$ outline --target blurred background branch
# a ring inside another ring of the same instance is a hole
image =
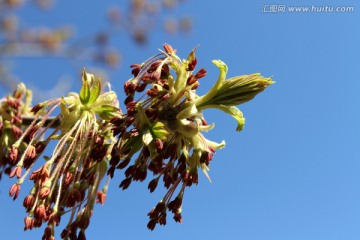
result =
[[[192,22],[189,16],[174,17],[173,13],[185,0],[129,0],[122,3],[116,3],[105,12],[100,12],[106,20],[104,26],[99,28],[97,26],[84,36],[77,34],[79,30],[76,24],[65,24],[66,17],[56,20],[58,26],[53,26],[44,21],[39,25],[28,19],[23,19],[22,12],[36,9],[39,14],[53,13],[57,11],[57,4],[51,0],[1,0],[0,5],[0,90],[8,91],[15,89],[19,82],[23,81],[31,87],[34,93],[35,101],[43,100],[55,95],[62,95],[70,90],[73,82],[66,77],[60,77],[51,88],[46,90],[43,86],[39,87],[35,79],[28,83],[29,79],[22,79],[17,73],[19,60],[32,60],[31,64],[40,59],[45,59],[47,64],[58,64],[58,60],[64,61],[78,72],[89,62],[96,68],[97,74],[102,76],[107,80],[107,72],[117,70],[121,64],[123,58],[125,58],[119,48],[114,46],[112,41],[115,37],[123,39],[130,38],[135,44],[134,46],[145,46],[151,38],[151,34],[158,29],[169,34],[174,35],[178,33],[182,34],[192,31]],[[86,5],[82,14],[86,17]],[[93,22],[89,21],[90,27]]]

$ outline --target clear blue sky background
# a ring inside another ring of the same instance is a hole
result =
[[[296,0],[279,1],[273,0],[241,1],[199,0],[185,2],[175,13],[181,15],[186,13],[194,19],[194,29],[190,35],[170,37],[156,29],[147,47],[136,47],[125,34],[114,38],[113,43],[124,55],[123,67],[109,74],[115,90],[122,96],[122,83],[130,77],[128,66],[132,63],[138,63],[155,54],[164,42],[172,44],[184,58],[193,47],[200,45],[198,52],[198,65],[208,69],[208,76],[200,81],[203,91],[210,88],[217,77],[217,68],[211,64],[211,59],[221,59],[229,65],[229,76],[259,72],[266,76],[273,76],[276,83],[252,101],[240,107],[247,120],[244,131],[235,133],[236,122],[221,112],[213,111],[205,112],[208,122],[216,122],[216,128],[206,136],[216,141],[227,140],[226,148],[217,152],[211,166],[211,184],[201,175],[199,185],[186,190],[183,206],[183,224],[174,224],[169,214],[167,227],[157,227],[152,233],[146,228],[148,212],[166,192],[160,188],[153,194],[149,194],[146,183],[132,185],[128,191],[121,191],[117,187],[122,177],[114,178],[105,206],[97,206],[87,233],[87,239],[181,240],[185,239],[230,240],[360,240],[360,109],[359,105],[360,73],[360,26],[360,4],[356,1],[305,1]],[[112,1],[58,1],[57,10],[50,14],[41,14],[31,8],[20,14],[35,24],[46,22],[55,26],[61,23],[75,23],[79,26],[78,35],[85,35],[93,29],[104,25],[103,14]],[[22,190],[20,198],[13,204],[7,193],[13,181],[3,180],[0,184],[0,239],[41,239],[42,230],[22,231],[24,214],[21,200],[27,193]],[[25,81],[50,89],[63,74],[74,76],[75,71],[63,63],[47,65],[39,61],[36,66],[29,58],[19,62],[16,69]],[[298,6],[354,6],[355,11],[351,13],[261,13],[262,4],[284,4]]]

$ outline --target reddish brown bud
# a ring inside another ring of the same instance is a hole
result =
[[[173,49],[171,45],[167,44],[164,44],[163,47],[166,53],[169,54],[176,54],[176,49]]]
[[[27,209],[28,209],[32,208],[35,201],[35,199],[33,195],[29,195],[25,197],[23,202],[23,206]]]
[[[134,83],[127,81],[129,82],[125,82],[124,87],[125,92],[127,95],[130,94],[134,93],[136,89],[136,85]]]
[[[187,85],[191,85],[197,82],[197,78],[195,76],[191,74],[187,79]]]
[[[120,157],[118,153],[114,153],[113,155],[112,153],[112,156],[109,162],[111,166],[117,166],[115,165],[119,164],[120,160]]]
[[[148,89],[146,92],[146,93],[149,97],[153,97],[157,96],[158,92],[158,89],[156,88],[150,88],[152,89]]]
[[[17,198],[20,191],[20,186],[19,184],[15,184],[13,185],[12,185],[9,192],[9,196],[14,198],[13,199],[13,200],[17,200],[15,199]]]
[[[158,152],[162,151],[163,149],[163,145],[164,147],[163,141],[159,139],[156,139],[155,142],[155,146]]]
[[[49,224],[55,225],[58,226],[61,220],[61,215],[60,217],[59,213],[55,212],[52,212],[49,217],[49,221],[48,219]]]
[[[213,153],[211,152],[203,152],[200,158],[200,163],[205,163],[206,165],[210,165],[209,164],[213,157]]]
[[[85,232],[84,231],[80,231],[78,235],[77,240],[86,240]]]
[[[158,218],[157,217],[159,213],[156,211],[155,212],[155,208],[154,208],[146,215],[149,216],[150,219]]]
[[[150,74],[144,74],[141,79],[141,81],[146,82],[150,80]]]
[[[19,139],[21,136],[23,132],[22,131],[20,128],[14,125],[12,125],[12,131],[16,139]]]
[[[42,239],[45,240],[51,240],[52,235],[52,231],[51,227],[47,226],[49,227],[47,227],[44,229],[44,233]]]
[[[205,74],[207,73],[205,69],[203,68],[199,70],[195,75],[196,78],[199,79],[207,75]]]
[[[22,122],[21,115],[19,116],[13,116],[11,120],[11,123],[14,124],[20,124]]]
[[[166,94],[163,96],[161,98],[162,101],[167,101],[169,99],[170,95],[168,92],[167,94]]]
[[[158,66],[159,67],[161,63],[161,61],[157,61],[153,62],[147,71],[149,73],[151,73],[157,70]]]
[[[105,203],[106,197],[106,193],[102,192],[104,191],[101,191],[97,192],[97,195],[96,202],[101,204],[102,205],[106,204]]]
[[[39,104],[36,105],[29,111],[35,114],[41,109],[44,107]]]
[[[9,157],[11,162],[14,164],[18,161],[18,149],[16,147],[12,147],[9,153]]]
[[[129,163],[131,159],[132,158],[126,158],[120,162],[117,167],[117,169],[122,169],[126,167]]]
[[[132,181],[132,180],[131,178],[127,178],[125,179],[120,183],[119,188],[122,188],[123,190],[127,189],[130,185]]]
[[[166,211],[166,207],[164,202],[162,201],[161,201],[156,205],[155,210],[157,212],[165,212]]]
[[[151,81],[152,81],[156,82],[160,80],[160,73],[156,71],[152,72],[149,76]]]
[[[156,188],[158,184],[158,180],[160,179],[156,178],[151,181],[150,182],[148,185],[148,188],[150,191],[151,194]]]
[[[207,126],[208,124],[206,120],[205,119],[201,119],[202,124],[203,126]]]
[[[18,167],[15,167],[11,173],[9,175],[10,179],[11,178],[15,176],[19,179],[21,175],[22,171],[22,168],[20,166],[16,166]]]
[[[36,154],[36,148],[34,146],[30,145],[30,147],[29,145],[25,153],[26,157],[31,159],[35,158]]]
[[[174,218],[175,221],[181,223],[182,223],[182,217],[181,213],[175,213],[173,218]]]
[[[199,81],[198,83],[197,81],[191,88],[191,90],[196,90],[200,85]]]
[[[31,127],[27,135],[25,136],[24,141],[27,142],[28,142],[35,137],[39,129],[39,126],[35,125]]]
[[[180,193],[175,199],[168,204],[168,206],[167,206],[170,211],[174,213],[178,212],[182,205],[182,196],[184,196]]]
[[[162,66],[161,73],[161,78],[163,79],[167,79],[170,73],[170,69],[168,65],[169,64],[165,64]]]
[[[124,103],[126,106],[130,101],[131,103],[134,99],[134,95],[132,94],[130,94],[125,98]]]
[[[158,222],[154,219],[150,219],[150,220],[147,225],[147,228],[152,231],[154,230],[157,223]]]
[[[138,84],[136,88],[137,93],[138,92],[140,92],[144,91],[147,85],[148,84]]]
[[[66,186],[70,184],[74,177],[74,174],[70,172],[67,171],[65,175],[64,184]]]
[[[40,220],[46,221],[47,219],[46,209],[45,209],[44,205],[39,205],[41,206],[37,206],[35,209],[35,213],[34,214],[35,218],[39,219]]]
[[[16,109],[20,107],[21,106],[21,102],[17,99],[11,99],[8,97],[5,99],[7,100],[7,104],[13,108]]]
[[[110,166],[107,172],[107,175],[111,177],[109,178],[113,178],[114,177],[115,167],[114,166]]]
[[[48,177],[49,179],[49,172],[46,166],[47,165],[43,165],[40,169],[36,170],[31,173],[30,180],[39,181],[39,183],[45,182]]]
[[[186,70],[189,71],[193,71],[195,68],[197,63],[197,59],[195,58],[190,61],[192,62],[189,62],[188,67]]]
[[[39,195],[41,199],[44,199],[48,197],[50,193],[50,188],[46,186],[44,187],[42,187],[40,191]]]
[[[141,165],[137,165],[133,173],[133,179],[136,181],[142,181],[146,179],[147,173],[147,168]]]
[[[132,68],[132,74],[135,76],[133,77],[137,77],[137,76],[139,73],[141,69],[141,65],[139,64],[133,64],[129,67]]]
[[[27,216],[26,218],[25,216],[24,223],[25,224],[24,231],[26,231],[28,229],[32,230],[34,226],[34,221],[33,217],[31,217]]]
[[[41,154],[44,149],[45,149],[46,145],[42,142],[37,142],[39,143],[36,143],[35,147],[35,151],[37,154]]]
[[[64,239],[70,234],[70,231],[67,229],[63,229],[63,231],[62,231],[60,236],[63,240]]]
[[[160,225],[166,225],[166,212],[164,212],[161,214],[160,215],[159,221]]]

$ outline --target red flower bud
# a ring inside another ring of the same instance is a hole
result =
[[[80,231],[78,235],[77,240],[86,240],[85,232],[84,231]]]
[[[25,197],[23,202],[23,206],[27,209],[28,209],[32,208],[35,201],[35,199],[33,195],[29,195]]]
[[[175,221],[181,223],[182,223],[182,217],[181,213],[175,213],[173,218],[174,218]]]
[[[155,142],[155,146],[158,152],[161,152],[163,149],[163,145],[164,147],[163,141],[159,139],[156,139]]]
[[[105,203],[106,197],[106,193],[102,192],[104,191],[101,191],[97,192],[97,197],[96,202],[101,204],[102,205],[106,204]]]
[[[54,212],[50,214],[48,222],[50,223],[48,224],[52,224],[58,226],[61,220],[61,216],[58,214],[60,213]]]
[[[197,59],[195,58],[188,64],[188,68],[185,70],[189,71],[193,71],[195,68],[197,63]]]
[[[123,190],[127,189],[130,185],[132,181],[132,180],[131,178],[127,178],[125,179],[120,183],[119,188],[122,188]]]
[[[20,186],[19,184],[15,184],[13,185],[12,185],[9,192],[9,196],[14,198],[13,199],[13,200],[17,200],[15,199],[17,198],[20,191]]]
[[[31,159],[35,158],[36,154],[36,148],[34,146],[30,145],[27,149],[25,153],[26,157]]]
[[[152,231],[154,230],[157,223],[158,222],[154,219],[152,219],[148,222],[147,227],[148,229]]]
[[[28,217],[25,217],[24,221],[25,225],[24,230],[25,231],[28,229],[32,230],[34,226],[34,218],[32,217],[26,216]]]
[[[195,76],[191,74],[187,79],[187,85],[191,85],[197,82],[197,78]]]
[[[16,147],[12,147],[9,153],[9,157],[11,162],[14,164],[18,161],[18,149]]]
[[[41,199],[44,199],[48,197],[50,193],[50,188],[46,186],[44,187],[42,187],[40,191],[39,195]]]
[[[22,131],[20,128],[14,125],[12,125],[12,131],[16,139],[19,139],[21,136],[23,132]]]
[[[37,206],[35,209],[34,217],[38,219],[39,220],[41,220],[46,221],[47,219],[46,209],[45,209],[44,205],[39,205],[41,206]]]
[[[41,109],[44,107],[39,104],[36,105],[29,111],[35,114]]]
[[[166,53],[169,54],[176,54],[176,49],[173,49],[171,45],[167,44],[164,44],[163,47]]]
[[[196,74],[195,76],[198,80],[199,79],[203,77],[206,76],[206,72],[207,73],[205,69],[204,68],[200,69]]]
[[[17,166],[17,168],[16,166],[10,174],[9,177],[11,178],[15,176],[17,176],[18,180],[20,177],[22,172],[22,168],[19,166]]]
[[[133,64],[129,67],[132,68],[132,74],[135,76],[133,77],[137,77],[137,76],[139,73],[141,69],[141,65],[139,64]]]
[[[151,194],[156,188],[158,184],[158,178],[156,178],[151,181],[150,182],[148,185],[148,188],[150,191]]]

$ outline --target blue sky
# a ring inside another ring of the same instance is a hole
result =
[[[278,1],[273,0],[243,1],[198,0],[185,2],[174,14],[189,14],[195,22],[192,34],[169,36],[156,29],[146,47],[136,47],[126,35],[115,36],[112,42],[124,55],[123,67],[109,73],[113,87],[122,98],[122,83],[130,77],[129,65],[143,61],[155,53],[166,41],[177,48],[180,56],[186,57],[189,51],[197,45],[198,67],[205,67],[209,73],[201,82],[202,91],[209,89],[217,78],[217,68],[211,63],[211,59],[222,59],[229,67],[228,77],[258,72],[266,76],[272,76],[276,82],[252,101],[240,107],[247,121],[244,130],[239,133],[235,132],[236,122],[230,117],[218,111],[205,112],[206,121],[216,123],[216,128],[205,136],[216,141],[226,140],[226,148],[217,152],[211,166],[212,184],[204,177],[200,177],[198,186],[194,186],[186,191],[183,206],[183,224],[174,224],[170,216],[166,227],[157,227],[152,233],[146,228],[148,211],[158,202],[165,191],[159,188],[153,195],[148,193],[147,184],[135,184],[125,192],[117,188],[122,176],[114,178],[105,206],[97,206],[86,239],[139,239],[156,240],[168,239],[177,240],[188,239],[305,240],[351,240],[360,239],[360,110],[359,106],[360,70],[359,64],[360,48],[360,3],[353,1],[302,1],[298,0]],[[58,1],[56,13],[40,15],[34,8],[25,10],[20,14],[37,24],[47,22],[54,25],[75,22],[78,26],[78,36],[85,35],[93,29],[104,25],[103,14],[108,6],[114,5],[111,1],[86,1],[87,16],[83,13],[85,1],[67,3]],[[21,198],[13,204],[7,193],[12,180],[2,180],[0,184],[1,239],[41,239],[42,230],[22,231],[25,214],[22,207],[22,199],[27,192],[22,190]],[[65,75],[73,79],[76,71],[59,60],[46,60],[36,61],[21,59],[15,69],[25,82],[50,89],[59,78]],[[305,12],[261,13],[262,6],[284,4],[288,6],[353,6],[355,10],[351,13]]]

